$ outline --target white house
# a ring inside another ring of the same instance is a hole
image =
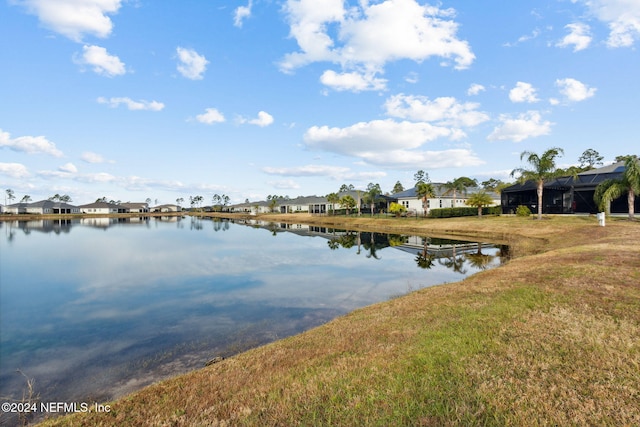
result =
[[[76,206],[71,205],[63,202],[56,202],[48,200],[42,200],[34,203],[18,203],[6,207],[6,212],[13,214],[71,214],[80,213],[80,209]]]
[[[88,204],[79,206],[82,213],[89,214],[97,214],[95,215],[103,214],[126,213],[127,209],[123,206],[116,204],[105,202],[96,202]]]
[[[435,193],[432,197],[427,199],[427,215],[430,209],[461,207],[467,207],[466,202],[470,196],[483,190],[482,188],[476,187],[467,188],[465,192],[456,192],[456,196],[454,199],[452,191],[447,188],[442,183],[432,183]],[[417,215],[425,215],[422,201],[417,194],[416,187],[391,195],[396,198],[400,204],[407,208],[407,212],[411,212]],[[493,199],[493,203],[488,206],[497,206],[501,204],[500,194],[488,192],[486,193]]]
[[[183,209],[179,206],[174,204],[166,204],[162,205],[159,205],[152,208],[148,208],[149,211],[154,212],[166,213],[173,212],[181,212],[182,210]]]
[[[128,212],[133,213],[144,213],[149,212],[149,208],[148,203],[144,203],[140,202],[141,203],[122,203],[119,205],[125,208],[126,208]]]

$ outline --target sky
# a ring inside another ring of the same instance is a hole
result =
[[[35,201],[66,193],[76,205],[102,199],[139,202],[150,198],[155,205],[199,195],[210,205],[214,194],[229,196],[231,203],[264,200],[268,195],[295,196],[325,195],[345,184],[364,190],[370,182],[389,192],[398,180],[406,188],[413,187],[415,171],[425,170],[432,182],[446,182],[465,175],[483,181],[492,178],[509,182],[511,170],[527,165],[520,161],[522,151],[542,152],[556,146],[564,150],[559,167],[575,166],[584,150],[595,149],[609,164],[617,155],[640,154],[640,0],[520,0],[516,1],[316,0],[0,0],[0,188],[14,190],[16,203],[27,194]]]

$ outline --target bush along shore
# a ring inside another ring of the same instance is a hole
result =
[[[473,275],[464,281],[427,288],[358,310],[309,331],[221,360],[197,371],[149,386],[114,402],[107,402],[110,411],[93,411],[44,420],[46,426],[274,426],[307,425],[353,426],[357,425],[434,426],[640,425],[640,223],[613,218],[602,228],[594,217],[547,217],[541,221],[517,217],[434,219],[397,219],[312,217],[301,215],[261,216],[266,221],[323,223],[331,227],[358,228],[426,235],[471,236],[491,241],[492,236],[511,245],[516,256],[501,267]]]

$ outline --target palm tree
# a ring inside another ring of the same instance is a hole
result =
[[[20,203],[27,203],[31,201],[32,199],[29,195],[26,195],[21,199]]]
[[[416,188],[416,194],[422,201],[423,210],[426,217],[428,213],[428,209],[427,204],[428,198],[433,196],[435,192],[432,183],[422,182],[422,181],[417,183]]]
[[[477,186],[477,181],[467,177],[460,177],[446,183],[443,185],[448,189],[447,193],[452,193],[453,198],[451,207],[455,207],[456,196],[458,192],[465,193],[466,195],[466,189],[469,187]]]
[[[275,212],[276,205],[278,204],[278,200],[277,196],[273,196],[269,201],[269,208],[271,213]]]
[[[6,189],[5,192],[5,205],[7,205],[7,198],[9,201],[10,204],[12,200],[15,199],[14,191],[11,189]]]
[[[482,217],[482,207],[487,206],[493,204],[493,199],[483,190],[473,194],[466,200],[466,204],[470,206],[477,207],[478,211],[478,218]]]
[[[334,214],[335,216],[335,205],[339,203],[340,199],[339,195],[336,193],[331,193],[326,196],[327,202],[331,204],[332,208],[331,211],[333,216]]]
[[[522,160],[526,157],[527,162],[531,165],[532,169],[520,168],[516,168],[511,172],[511,176],[519,174],[518,180],[522,183],[529,180],[535,181],[537,186],[538,214],[538,220],[542,220],[543,196],[543,191],[545,182],[558,176],[561,172],[556,167],[555,158],[563,154],[563,149],[555,147],[547,150],[540,156],[534,152],[525,151],[521,153],[520,160]]]
[[[640,162],[637,156],[625,156],[625,170],[620,178],[615,180],[611,179],[603,182],[596,187],[594,198],[601,209],[607,208],[612,201],[620,197],[627,191],[628,215],[629,220],[633,220],[635,215],[634,207],[636,194],[640,194]]]
[[[350,210],[354,208],[356,206],[356,202],[354,198],[350,195],[346,195],[341,198],[340,199],[340,203],[346,210],[346,215],[350,215]]]
[[[365,203],[369,204],[371,213],[373,217],[374,209],[378,197],[382,192],[380,185],[378,184],[368,183],[367,190],[364,195],[364,199]]]

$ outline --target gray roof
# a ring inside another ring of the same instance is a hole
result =
[[[72,205],[62,202],[53,201],[49,200],[42,200],[37,202],[27,203],[18,203],[7,206],[7,207],[18,208],[36,208],[55,207],[68,209],[73,208],[77,208],[77,206]]]
[[[148,207],[148,203],[144,202],[136,202],[130,203],[132,202],[129,202],[125,203],[121,203],[120,206],[123,206],[129,208],[146,208]]]
[[[87,204],[79,206],[81,208],[100,208],[119,209],[120,205],[110,203],[106,202],[95,202],[93,203]]]
[[[625,168],[625,161],[614,163],[610,165],[599,168],[593,169],[583,172],[579,173],[578,176],[582,176],[598,174],[611,173],[620,173],[624,172]]]

